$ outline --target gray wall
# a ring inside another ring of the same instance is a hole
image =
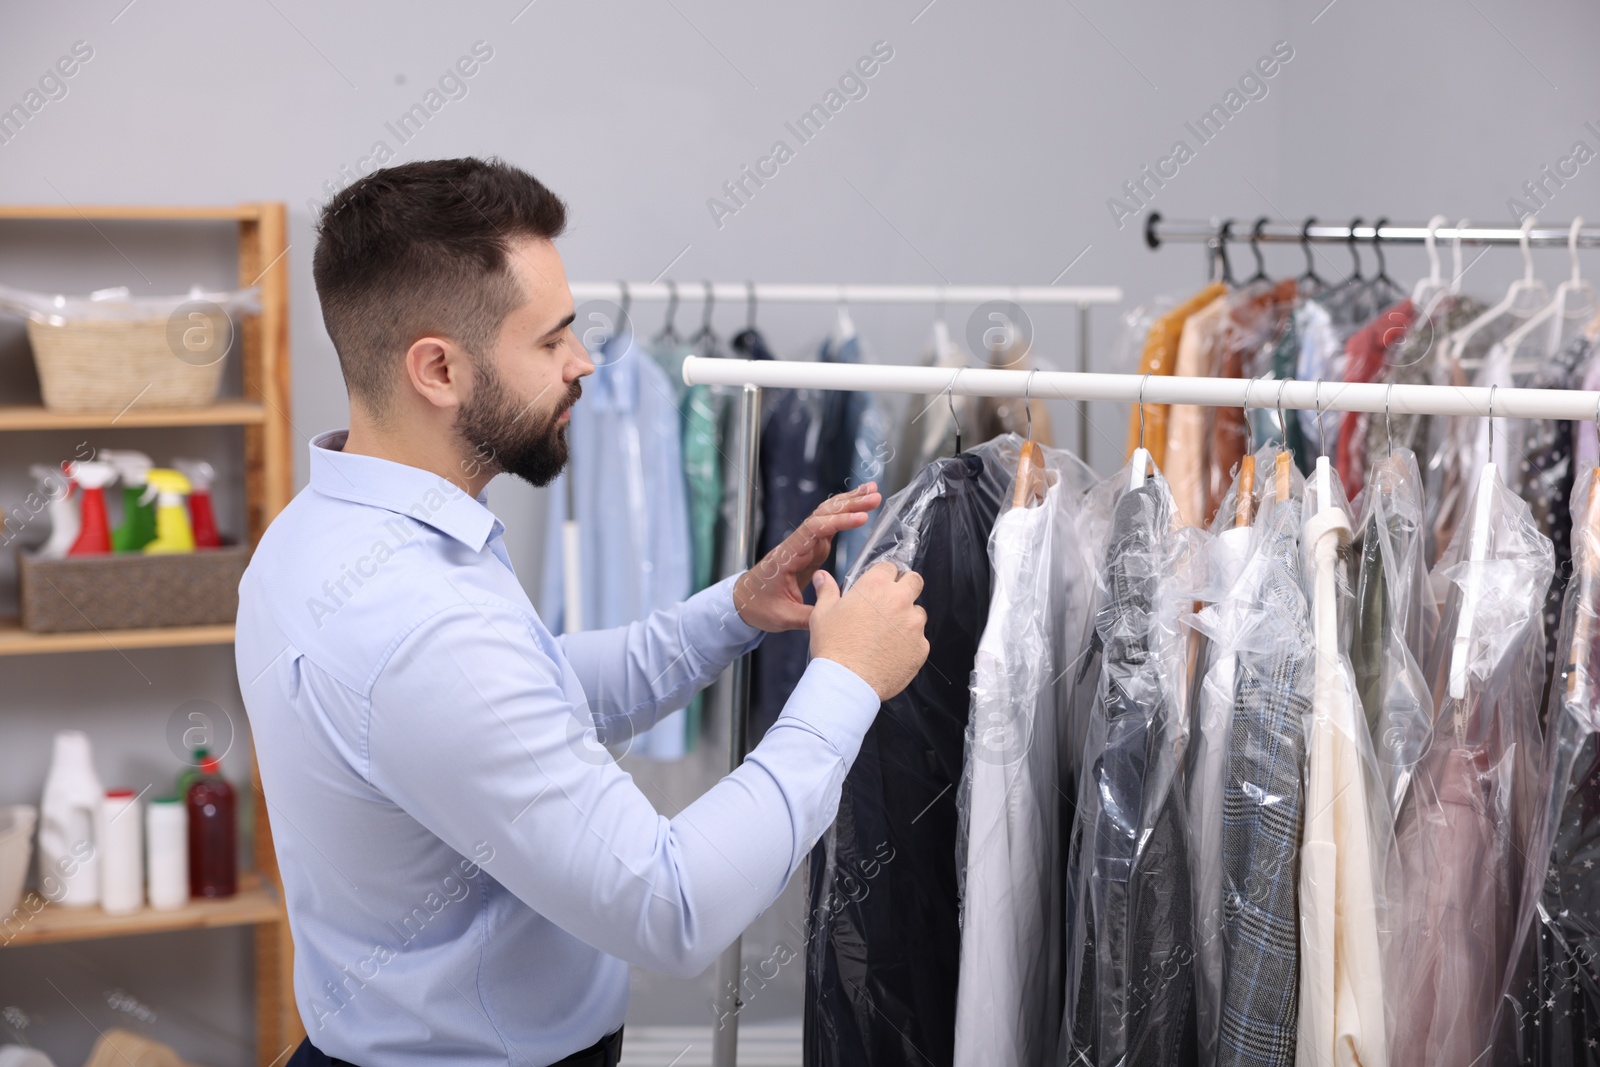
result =
[[[322,5],[296,0],[220,5],[183,0],[101,0],[87,6],[7,5],[0,13],[0,105],[9,106],[80,39],[95,54],[0,152],[0,201],[50,203],[216,203],[272,198],[290,203],[295,442],[345,420],[343,389],[310,282],[313,204],[384,141],[397,159],[494,153],[530,169],[568,198],[573,225],[561,245],[573,279],[644,277],[930,283],[1119,284],[1129,304],[1188,289],[1204,277],[1198,248],[1144,249],[1137,218],[1118,227],[1107,201],[1185,138],[1194,153],[1152,198],[1168,217],[1281,215],[1510,218],[1506,200],[1581,139],[1599,150],[1600,73],[1588,55],[1600,34],[1600,12],[1572,1],[1528,6],[1501,0],[1381,5],[1372,0],[1046,5],[949,0],[754,6],[709,0]],[[21,1008],[37,1041],[73,1064],[93,1037],[69,1000],[105,1025],[119,988],[160,1016],[156,1029],[205,1063],[249,1062],[248,943],[238,932],[0,954],[0,1004]],[[163,736],[172,708],[196,698],[239,712],[227,650],[0,660],[0,803],[37,798],[51,730],[77,724],[95,732],[104,777],[141,786],[176,770]],[[6,226],[0,229],[0,283],[77,290],[225,282],[231,244],[160,227]],[[812,142],[800,146],[785,129],[880,40],[894,55]],[[929,309],[856,309],[878,360],[908,361],[924,346]],[[1281,40],[1294,55],[1206,145],[1185,130]],[[387,128],[480,40],[494,55],[405,145]],[[506,483],[491,490],[523,575],[538,574],[541,510],[537,492]],[[705,202],[782,137],[796,153],[749,203],[717,226]],[[783,354],[803,354],[828,327],[831,310],[762,308],[761,320]],[[0,403],[26,398],[33,385],[19,326],[0,322]],[[23,491],[17,460],[44,460],[71,441],[0,439],[0,503]],[[1036,347],[1047,365],[1072,365],[1071,315],[1035,310]],[[1094,408],[1091,459],[1103,471],[1118,464],[1126,412],[1108,404]],[[641,1017],[695,1020],[695,992],[642,980]],[[1554,194],[1547,219],[1593,211],[1597,165]],[[216,449],[231,464],[227,435],[165,438],[127,434],[97,444]],[[1094,368],[1125,368],[1114,311],[1096,317]],[[1516,270],[1514,253],[1494,252],[1473,267],[1472,288],[1497,288]],[[1413,277],[1422,254],[1395,251],[1394,273]],[[1346,268],[1343,250],[1325,249],[1318,266],[1329,275]],[[1270,265],[1299,271],[1298,250],[1271,249]],[[1565,270],[1561,253],[1538,253],[1546,277]],[[733,330],[744,309],[722,308],[715,321]],[[1062,439],[1073,440],[1070,411],[1056,412]],[[0,570],[0,603],[12,595],[10,570]],[[949,309],[958,334],[970,308]],[[70,263],[43,246],[69,243]]]

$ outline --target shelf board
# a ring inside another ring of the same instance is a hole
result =
[[[18,929],[13,925],[5,931],[11,938],[2,943],[10,947],[108,938],[195,929],[217,928],[275,922],[283,917],[276,895],[257,875],[241,876],[238,894],[229,898],[192,901],[183,907],[170,910],[155,910],[148,907],[131,915],[108,915],[97,906],[69,908],[47,903]],[[29,915],[28,910],[19,905],[12,918]]]
[[[85,219],[120,220],[218,220],[251,221],[261,219],[260,204],[247,203],[233,206],[190,207],[163,205],[136,206],[51,204],[47,205],[0,205],[0,219],[80,220]]]
[[[97,413],[68,413],[52,411],[41,405],[0,405],[0,431],[10,431],[209,426],[232,425],[260,425],[266,422],[266,410],[263,404],[231,398],[209,405],[180,408],[130,408],[119,414]]]
[[[51,653],[83,652],[231,644],[234,638],[234,627],[227,624],[147,629],[90,631],[61,633],[34,633],[21,629],[20,620],[15,617],[0,618],[0,656]]]

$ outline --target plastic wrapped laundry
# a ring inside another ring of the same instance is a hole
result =
[[[235,291],[213,291],[194,286],[185,295],[132,297],[127,286],[99,290],[85,296],[44,293],[0,285],[0,308],[42,324],[60,326],[83,322],[140,322],[166,319],[185,305],[197,301],[214,304],[230,315],[260,313],[259,288],[254,287]]]
[[[1568,586],[1560,631],[1561,669],[1552,693],[1546,771],[1535,821],[1506,994],[1500,999],[1499,1049],[1510,1049],[1517,1063],[1539,1067],[1600,1066],[1600,878],[1595,874],[1600,865],[1600,773],[1600,509],[1592,467],[1574,491],[1573,511],[1579,518],[1573,533],[1574,580]]]
[[[1062,797],[1075,795],[1075,771],[1065,739],[1071,728],[1066,693],[1086,648],[1097,573],[1108,518],[1085,507],[1084,492],[1095,484],[1093,474],[1069,452],[1043,449],[1046,488],[1040,501],[1009,506],[996,520],[989,547],[994,583],[988,618],[975,658],[964,776],[958,793],[957,876],[961,891],[960,974],[956,1006],[954,1063],[959,1067],[1023,1067],[1044,1062],[1056,1050],[1062,992],[1063,857],[1073,809]]]
[[[885,559],[917,571],[925,580],[920,602],[928,613],[929,659],[904,691],[883,705],[843,785],[836,821],[814,848],[809,865],[804,1061],[812,1067],[844,1067],[952,1061],[961,933],[956,872],[957,790],[962,775],[970,707],[969,681],[993,594],[988,546],[995,521],[1010,492],[1018,461],[1018,439],[1007,436],[931,464],[884,505],[846,587],[867,567]]]
[[[1427,577],[1424,507],[1420,472],[1410,449],[1401,448],[1377,461],[1364,490],[1355,551],[1357,558],[1355,632],[1351,651],[1356,683],[1391,814],[1397,815],[1415,766],[1431,741],[1434,701],[1421,665],[1438,627],[1438,612]]]
[[[1537,718],[1543,669],[1542,603],[1553,569],[1551,542],[1536,530],[1526,503],[1511,494],[1492,466],[1484,468],[1462,526],[1435,568],[1435,586],[1448,590],[1428,666],[1435,702],[1432,745],[1417,766],[1397,827],[1391,990],[1394,1064],[1438,1067],[1488,1061],[1492,1026],[1523,894],[1542,750]]]
[[[1103,1067],[1193,1063],[1197,1054],[1193,1002],[1194,933],[1186,837],[1187,807],[1179,775],[1188,735],[1189,633],[1182,621],[1193,609],[1192,571],[1209,534],[1177,521],[1174,501],[1162,475],[1126,468],[1099,489],[1114,502],[1091,647],[1097,654],[1083,663],[1099,679],[1090,706],[1069,862],[1066,1001],[1058,1063]]]

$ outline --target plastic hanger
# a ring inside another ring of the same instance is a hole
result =
[[[1238,284],[1234,276],[1227,253],[1227,243],[1230,238],[1234,219],[1228,219],[1221,223],[1214,239],[1216,259],[1214,264],[1213,281],[1220,281],[1231,289],[1236,288]]]
[[[1306,262],[1306,270],[1297,280],[1302,294],[1312,294],[1321,292],[1329,286],[1315,271],[1313,253],[1310,246],[1309,229],[1317,221],[1315,216],[1309,216],[1303,224],[1301,231],[1301,243]]]
[[[1581,216],[1573,221],[1569,234],[1569,252],[1572,270],[1569,278],[1559,283],[1551,300],[1505,337],[1500,343],[1514,355],[1524,341],[1542,327],[1548,332],[1535,356],[1530,359],[1513,360],[1510,368],[1513,373],[1525,373],[1536,369],[1556,353],[1559,347],[1563,324],[1569,317],[1567,307],[1568,298],[1573,294],[1581,292],[1585,299],[1580,314],[1586,314],[1595,305],[1595,293],[1592,285],[1581,279],[1576,244],[1577,236],[1583,221]]]
[[[1140,419],[1140,428],[1139,445],[1135,450],[1130,460],[1131,469],[1130,492],[1144,488],[1152,462],[1151,455],[1144,445],[1145,435],[1145,419],[1144,392],[1151,375],[1146,373],[1141,380],[1137,398],[1137,403]]]
[[[1455,639],[1453,644],[1449,678],[1449,695],[1458,700],[1465,697],[1470,660],[1472,626],[1481,598],[1481,579],[1478,567],[1470,567],[1467,572]],[[1473,520],[1469,543],[1469,562],[1477,565],[1486,559],[1491,545],[1491,508],[1498,477],[1496,464],[1492,461],[1485,463],[1478,482]],[[1489,411],[1491,442],[1489,454],[1493,455],[1493,399],[1495,387],[1490,388]]]
[[[1534,276],[1531,250],[1527,236],[1535,222],[1535,217],[1530,215],[1522,221],[1520,244],[1524,262],[1524,275],[1509,286],[1506,297],[1448,338],[1446,352],[1458,366],[1468,369],[1482,361],[1466,364],[1459,355],[1475,335],[1485,327],[1506,314],[1514,313],[1519,306],[1537,308],[1549,303],[1550,295],[1546,285]]]
[[[1270,283],[1271,279],[1265,270],[1264,258],[1260,250],[1259,245],[1263,228],[1269,220],[1267,216],[1260,216],[1253,227],[1249,245],[1256,262],[1256,271],[1250,278],[1246,279],[1246,285],[1258,282]]]
[[[1020,448],[1012,505],[1016,507],[1032,506],[1042,501],[1046,491],[1045,458],[1041,448],[1032,438],[1031,395],[1031,382],[1037,370],[1029,371],[1025,386],[1024,402],[1027,415],[1027,437]]]
[[[1448,288],[1441,275],[1441,262],[1436,243],[1436,231],[1448,220],[1442,215],[1435,215],[1428,221],[1425,244],[1430,266],[1429,275],[1417,282],[1412,291],[1411,302],[1424,318],[1432,314],[1434,303],[1447,292]]]
[[[652,340],[653,344],[659,347],[677,346],[681,342],[674,323],[679,304],[679,296],[677,283],[671,279],[665,282],[668,289],[668,299],[664,322],[661,328]]]

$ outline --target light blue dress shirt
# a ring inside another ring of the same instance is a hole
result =
[[[585,630],[623,626],[683,600],[693,592],[688,490],[682,457],[678,389],[630,332],[611,337],[594,357],[596,372],[584,382],[584,399],[573,408],[567,434],[572,462],[546,493],[548,526],[539,612],[553,633],[560,635],[574,629],[565,617],[562,525],[568,517],[569,478],[579,525],[582,623]],[[631,754],[669,760],[683,757],[687,746],[685,715],[674,713],[627,745]]]
[[[341,450],[346,434],[335,430],[310,444],[310,483],[266,530],[241,583],[235,660],[259,763],[294,941],[296,1000],[311,1039],[324,1053],[370,1067],[433,1064],[547,1064],[588,1046],[623,1023],[631,963],[685,977],[698,974],[775,898],[836,812],[842,782],[879,705],[861,678],[833,661],[813,660],[781,717],[740,768],[672,818],[665,818],[601,745],[680,707],[760,637],[733,610],[732,578],[624,628],[552,638],[527,598],[504,552],[501,523],[483,504],[431,472]]]

